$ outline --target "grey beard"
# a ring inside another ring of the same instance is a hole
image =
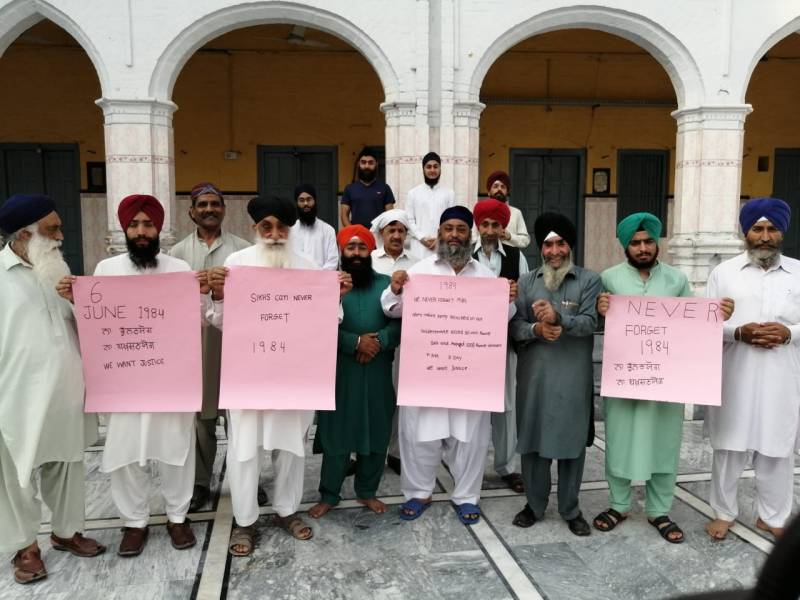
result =
[[[61,278],[70,274],[70,270],[60,250],[61,242],[50,239],[36,232],[28,242],[27,251],[28,258],[33,268],[33,272],[41,284],[48,288],[54,288]]]
[[[455,269],[463,268],[469,261],[471,257],[471,249],[469,244],[454,247],[450,246],[439,238],[436,251],[438,258],[447,262]]]
[[[748,248],[747,252],[749,261],[753,264],[762,268],[763,269],[768,269],[777,264],[780,254],[780,248]]]
[[[270,244],[258,235],[255,236],[254,243],[258,249],[259,261],[259,266],[274,268],[290,268],[292,261],[292,253],[287,240],[282,240],[278,243]]]
[[[572,267],[573,265],[571,255],[567,257],[559,268],[555,269],[545,262],[542,266],[543,277],[545,286],[550,292],[554,292],[559,289],[564,279]]]

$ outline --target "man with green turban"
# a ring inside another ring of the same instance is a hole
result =
[[[631,508],[631,480],[646,481],[645,510],[649,521],[669,543],[679,543],[684,541],[683,531],[667,516],[673,500],[682,435],[684,404],[617,398],[604,398],[606,441],[606,478],[609,484],[610,508],[596,516],[592,524],[600,531],[610,531],[627,518]],[[693,295],[686,275],[678,269],[658,261],[658,241],[662,231],[662,222],[654,215],[644,212],[633,214],[622,220],[617,227],[617,236],[625,252],[627,260],[600,273],[605,292],[598,297],[597,313],[604,317],[615,295],[688,297]],[[732,311],[732,302],[722,301],[721,307],[726,319]]]

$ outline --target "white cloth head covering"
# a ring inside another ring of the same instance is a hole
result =
[[[375,218],[371,223],[370,231],[372,232],[376,240],[377,248],[379,249],[383,247],[383,242],[381,234],[381,230],[391,223],[395,221],[402,223],[409,230],[409,220],[406,211],[402,209],[392,209],[382,213]]]

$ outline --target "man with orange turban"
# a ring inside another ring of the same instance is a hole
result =
[[[372,233],[361,225],[352,225],[342,229],[337,236],[342,270],[352,276],[353,289],[342,301],[345,316],[339,326],[336,374],[336,411],[319,411],[316,439],[323,454],[319,489],[322,499],[308,511],[311,517],[320,518],[341,501],[340,490],[348,471],[351,452],[356,454],[354,486],[358,502],[376,513],[385,513],[386,507],[376,496],[386,458],[396,404],[392,376],[393,353],[400,340],[399,321],[384,315],[380,301],[382,292],[389,285],[390,277],[373,271],[370,252],[377,246]]]
[[[507,230],[511,216],[510,207],[504,202],[494,199],[488,199],[477,202],[473,211],[475,223],[480,237],[474,247],[473,258],[493,272],[496,276],[505,278],[515,282],[529,271],[527,261],[520,249],[502,241],[502,236]],[[494,469],[509,488],[518,493],[524,493],[524,485],[522,476],[514,467],[517,440],[516,427],[516,379],[517,355],[511,342],[507,346],[504,413],[491,413],[492,442],[494,450]]]

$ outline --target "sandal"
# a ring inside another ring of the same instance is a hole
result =
[[[619,524],[627,519],[627,515],[624,515],[612,508],[609,509],[597,515],[593,520],[593,524],[594,528],[602,532],[607,532],[612,530]]]
[[[257,530],[253,525],[245,527],[234,527],[229,541],[229,553],[233,556],[241,557],[250,555],[252,553],[256,539],[260,536]],[[246,551],[235,551],[234,546],[246,546]]]
[[[648,519],[648,522],[657,529],[662,538],[669,542],[675,544],[684,542],[684,536],[683,532],[677,524],[670,519],[668,515],[663,515],[652,520]],[[676,538],[670,538],[669,533],[680,533],[680,537]]]
[[[402,520],[411,521],[417,519],[426,510],[431,506],[432,502],[430,501],[426,502],[413,498],[400,505],[400,519]]]
[[[313,538],[313,530],[305,523],[297,512],[296,512],[284,517],[275,514],[275,522],[293,536],[295,539],[304,541]],[[301,533],[305,530],[308,530],[307,534]]]
[[[480,509],[477,505],[469,503],[465,503],[455,506],[458,517],[463,524],[470,525],[477,523],[480,519],[482,513]]]

